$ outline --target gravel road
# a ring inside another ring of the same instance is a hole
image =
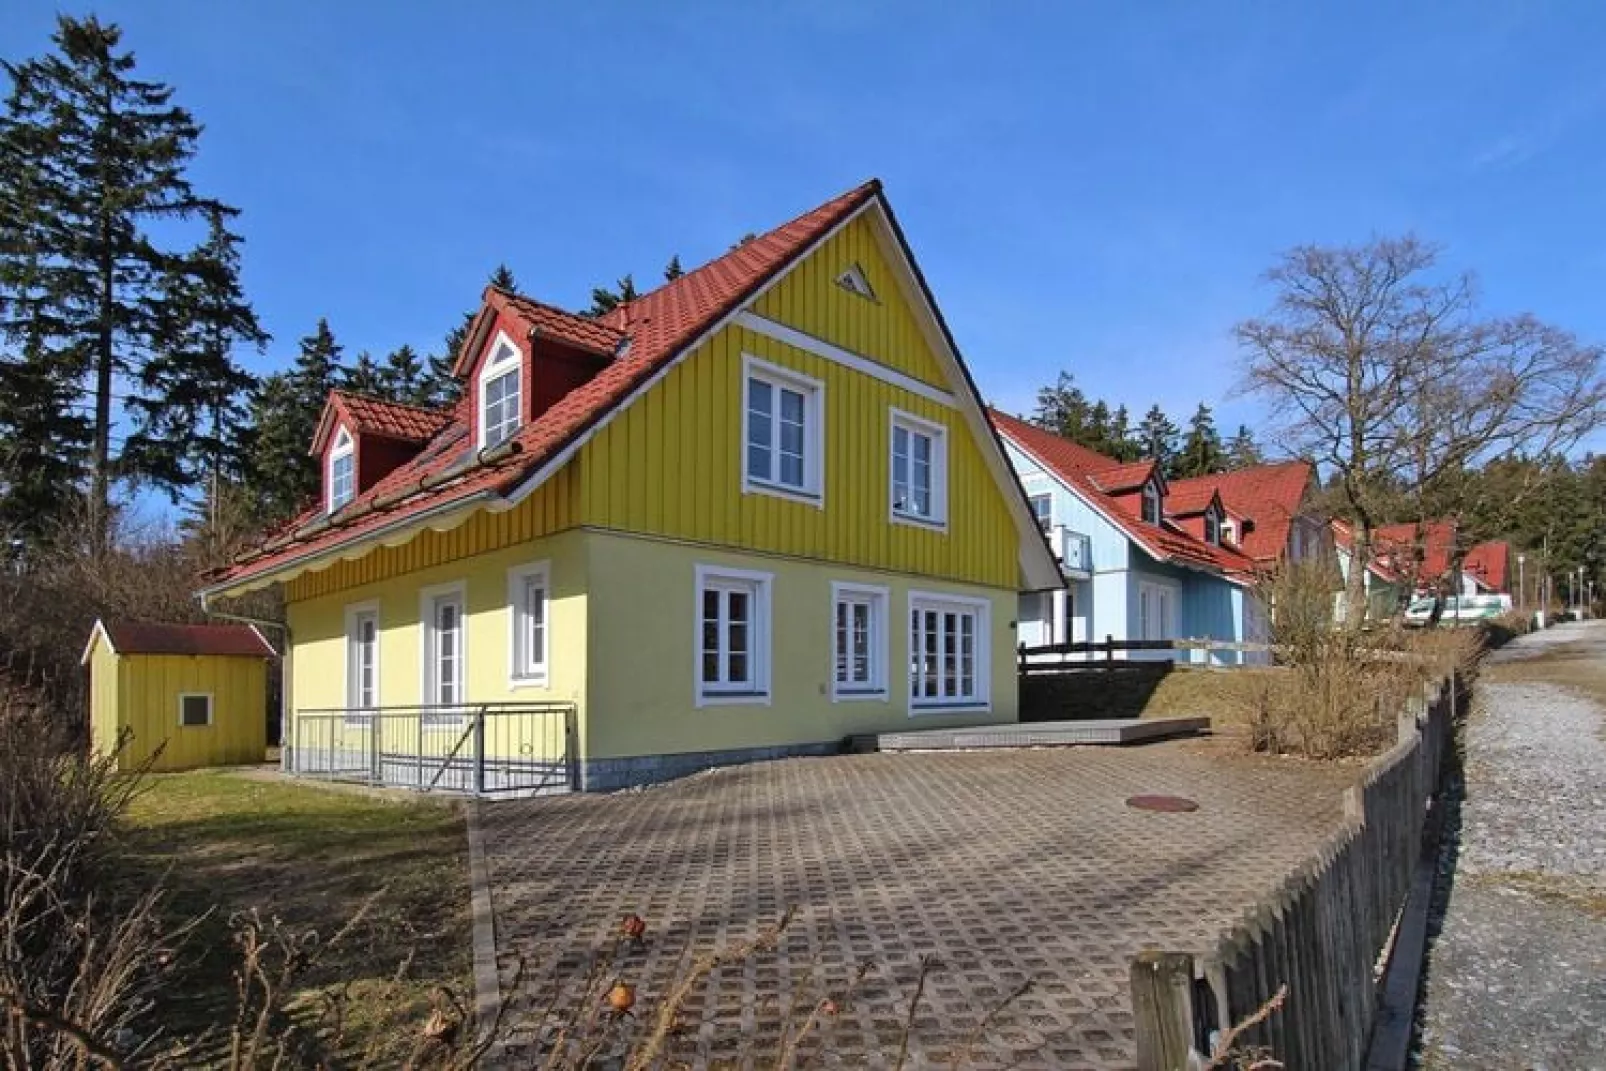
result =
[[[1582,655],[1606,667],[1606,623],[1569,624],[1518,640],[1491,657],[1501,679],[1480,682],[1466,734],[1464,784],[1458,810],[1449,811],[1449,842],[1440,863],[1435,936],[1430,943],[1419,1026],[1418,1066],[1425,1069],[1606,1069],[1606,710],[1580,693],[1542,680],[1539,658]]]

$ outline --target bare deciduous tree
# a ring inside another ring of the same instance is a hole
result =
[[[1337,511],[1354,529],[1353,559],[1346,586],[1346,620],[1358,624],[1365,614],[1364,572],[1373,555],[1373,534],[1389,504],[1402,494],[1419,503],[1430,497],[1454,510],[1454,484],[1467,469],[1511,452],[1534,456],[1569,450],[1606,419],[1606,385],[1601,376],[1602,350],[1529,315],[1502,318],[1482,316],[1471,276],[1440,277],[1434,270],[1439,250],[1411,236],[1340,247],[1302,246],[1289,251],[1265,276],[1277,293],[1269,313],[1236,326],[1243,365],[1242,389],[1266,398],[1279,425],[1278,443],[1289,453],[1309,458],[1337,477]]]

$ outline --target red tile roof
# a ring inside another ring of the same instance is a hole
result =
[[[528,334],[552,338],[578,349],[609,358],[618,356],[629,337],[625,332],[598,319],[575,314],[533,299],[494,287],[487,287],[484,296],[486,306],[503,311],[522,324]],[[460,377],[465,376],[475,355],[466,344],[454,363],[453,374]]]
[[[371,435],[411,443],[424,443],[441,431],[451,418],[448,411],[424,408],[381,399],[353,392],[337,389],[331,391],[318,425],[310,451],[314,455],[321,454],[329,436],[342,422],[355,434]]]
[[[1240,537],[1240,547],[1244,553],[1260,562],[1274,561],[1287,549],[1292,521],[1302,511],[1313,472],[1310,462],[1295,461],[1255,466],[1224,473],[1175,481],[1169,487],[1169,498],[1181,494],[1190,498],[1209,489],[1219,493],[1224,507],[1232,514],[1252,520],[1251,529]]]
[[[1336,548],[1351,553],[1353,546],[1352,531],[1348,523],[1335,519],[1330,522]],[[1379,558],[1374,551],[1374,555],[1369,565],[1369,571],[1384,581],[1390,583],[1399,582],[1401,578],[1395,571],[1387,558]]]
[[[1099,455],[1105,464],[1104,468],[1087,473],[1102,490],[1111,494],[1139,489],[1151,478],[1156,468],[1155,460],[1149,459],[1124,463]]]
[[[277,653],[254,628],[244,625],[220,624],[179,624],[144,622],[100,621],[95,628],[103,631],[115,652],[121,654],[249,656],[271,658]]]
[[[1171,516],[1185,517],[1205,513],[1212,503],[1219,499],[1219,493],[1214,486],[1205,481],[1195,480],[1186,480],[1169,485],[1165,501],[1166,513]]]
[[[212,587],[246,580],[403,523],[412,524],[425,515],[482,505],[514,490],[595,424],[825,235],[880,195],[880,181],[874,179],[742,245],[588,324],[614,333],[629,345],[620,356],[517,433],[508,443],[477,455],[468,442],[468,399],[458,404],[446,424],[417,456],[384,477],[331,518],[323,518],[319,507],[310,508],[280,534],[208,577]],[[579,318],[527,300],[516,307],[549,326],[562,322],[580,338]],[[614,335],[595,334],[588,337],[601,341]]]
[[[1470,548],[1463,561],[1463,571],[1475,577],[1482,586],[1494,592],[1509,592],[1509,564],[1512,550],[1506,541],[1489,541]]]
[[[1246,580],[1256,564],[1232,548],[1213,545],[1196,538],[1167,520],[1158,526],[1143,521],[1137,511],[1139,505],[1118,499],[1095,481],[1099,474],[1144,464],[1152,471],[1153,461],[1123,465],[1103,455],[1008,414],[989,408],[988,414],[999,433],[1045,466],[1157,560],[1219,572],[1238,582]]]
[[[1377,556],[1387,556],[1398,571],[1408,574],[1413,573],[1420,579],[1442,577],[1449,569],[1456,536],[1455,526],[1447,521],[1430,521],[1422,524],[1406,523],[1382,526],[1373,531]]]

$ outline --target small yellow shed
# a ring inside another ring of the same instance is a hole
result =
[[[151,769],[168,770],[262,762],[266,751],[267,665],[276,652],[255,627],[235,625],[194,625],[97,621],[81,658],[89,673],[91,748],[104,755],[115,748],[120,733],[131,734],[118,762],[121,769],[136,767],[162,748]]]

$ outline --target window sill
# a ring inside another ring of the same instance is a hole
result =
[[[508,684],[509,689],[513,691],[531,689],[547,690],[551,687],[548,675],[538,675],[540,676],[516,677],[510,677]]]
[[[767,691],[762,692],[727,692],[699,693],[695,702],[698,707],[719,706],[754,705],[770,706],[771,702],[771,694]]]
[[[910,704],[909,717],[962,713],[990,713],[992,709],[991,703],[983,701],[964,701],[944,704]]]
[[[822,493],[754,479],[743,476],[743,494],[761,494],[789,500],[823,509],[823,497]]]
[[[945,518],[929,518],[916,514],[908,513],[894,509],[890,515],[890,519],[894,522],[929,531],[947,533],[947,523]]]
[[[859,690],[837,690],[832,693],[832,702],[887,702],[889,698],[888,690],[883,689]]]

